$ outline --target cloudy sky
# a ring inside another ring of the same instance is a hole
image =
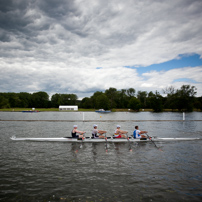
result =
[[[172,0],[166,1],[158,0],[55,0],[0,0],[0,92],[32,92],[44,91],[51,95],[57,93],[75,93],[79,98],[90,97],[96,91],[103,91],[112,87],[118,90],[122,89],[133,88],[137,91],[159,91],[162,95],[162,89],[172,86],[178,89],[183,85],[189,85],[197,87],[197,96],[202,96],[202,0]]]

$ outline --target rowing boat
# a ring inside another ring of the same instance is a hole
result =
[[[98,109],[100,110],[96,110],[95,112],[102,113],[110,113],[112,111],[110,110]]]
[[[87,137],[84,140],[70,137],[66,137],[50,138],[18,138],[12,135],[11,140],[18,141],[37,141],[54,142],[81,142],[85,143],[96,142],[106,142],[106,140],[104,139],[95,138]],[[152,140],[153,141],[177,141],[198,140],[202,140],[201,138],[165,138],[151,137],[151,139],[140,139],[132,138],[132,136],[129,140],[131,142],[147,142]],[[128,140],[129,139],[115,138],[111,137],[107,137],[107,142],[113,142],[117,143],[122,142],[128,142]]]

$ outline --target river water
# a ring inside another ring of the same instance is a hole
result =
[[[9,138],[14,135],[17,137],[60,137],[69,136],[73,125],[77,124],[79,130],[86,130],[86,136],[90,136],[92,129],[94,123],[98,124],[98,129],[108,130],[108,137],[113,134],[117,124],[121,125],[121,129],[126,130],[132,135],[135,125],[139,125],[140,130],[147,130],[149,135],[163,137],[197,137],[202,138],[202,113],[198,112],[186,113],[184,122],[182,113],[162,113],[142,112],[136,113],[122,112],[118,112],[107,114],[100,114],[92,112],[45,112],[33,113],[11,112],[0,112],[0,146],[1,150],[0,155],[0,201],[17,201],[21,202],[28,201],[50,202],[83,201],[87,202],[96,201],[180,201],[202,201],[202,140],[196,141],[157,142],[155,143],[161,150],[156,148],[152,142],[142,143],[94,143],[86,143],[84,144],[78,143],[13,141]],[[132,151],[128,150],[131,146]]]

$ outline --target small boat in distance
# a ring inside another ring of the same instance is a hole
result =
[[[32,110],[27,110],[21,111],[27,113],[31,113],[40,112],[37,110],[34,109],[36,108],[32,108]]]
[[[110,113],[112,111],[110,110],[98,109],[100,110],[96,110],[95,112],[102,113]]]

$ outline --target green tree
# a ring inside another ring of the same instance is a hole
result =
[[[183,85],[179,91],[178,89],[176,93],[177,107],[179,111],[193,111],[193,106],[195,99],[196,91],[194,90],[196,90],[195,86],[185,85]]]
[[[29,93],[25,92],[20,92],[19,95],[20,103],[20,107],[27,108],[32,107],[32,103],[31,96],[33,96]]]
[[[154,111],[155,112],[159,112],[163,111],[163,107],[162,100],[163,97],[161,96],[159,92],[156,91],[155,94],[152,92],[151,91],[148,95],[148,101],[150,105],[150,106]]]
[[[96,97],[96,108],[99,109],[103,109],[108,110],[110,106],[108,97],[104,94],[102,94]]]
[[[77,98],[78,100],[77,95],[73,94],[62,94],[60,95],[61,105],[75,105],[76,103]]]
[[[82,99],[80,106],[82,108],[88,109],[93,108],[92,103],[90,98],[86,97]]]
[[[127,108],[129,103],[130,98],[129,98],[125,89],[121,89],[121,91],[118,91],[118,103],[117,104],[118,108]]]
[[[56,93],[57,94],[52,95],[51,99],[51,103],[52,107],[59,108],[59,105],[61,105],[61,95]]]
[[[110,102],[110,109],[118,107],[117,106],[117,102],[116,102],[118,98],[118,92],[116,88],[109,88],[109,89],[105,91],[105,93],[108,98]]]
[[[49,95],[45,92],[41,91],[39,92],[34,93],[32,94],[32,98],[33,106],[31,107],[40,108],[47,108],[49,105]]]
[[[51,100],[51,104],[53,107],[57,107],[58,109],[59,105],[76,105],[77,99],[78,99],[77,95],[73,94],[59,94],[55,93],[57,94],[52,95]]]
[[[75,94],[69,94],[70,102],[69,101],[70,105],[76,105],[77,99],[78,101],[78,96]]]
[[[96,108],[97,97],[104,94],[103,92],[97,91],[93,94],[94,95],[90,97],[91,101],[92,108]]]
[[[4,96],[4,94],[0,94],[0,108],[10,108],[9,99]]]
[[[9,102],[10,107],[14,107],[12,108],[16,107],[20,107],[21,100],[20,99],[18,94],[16,93],[9,93],[8,92]]]
[[[134,88],[130,88],[126,90],[127,94],[129,97],[130,98],[134,97],[135,95],[135,89]]]
[[[61,94],[60,97],[61,101],[61,105],[70,105],[70,98],[68,94]]]
[[[145,91],[138,91],[137,96],[138,99],[140,100],[142,108],[146,108],[147,104],[147,101],[146,103],[148,93]]]
[[[134,97],[132,97],[129,102],[128,108],[129,107],[131,109],[138,111],[139,111],[139,110],[141,107],[141,102],[139,101],[140,100]]]
[[[194,104],[194,108],[196,108],[198,110],[202,110],[202,97],[198,97],[197,99],[196,97]]]
[[[202,111],[202,96],[197,99],[199,103],[198,108],[199,109]]]
[[[177,93],[176,95],[177,90],[174,90],[176,89],[172,86],[168,87],[164,89],[163,88],[163,93],[168,95],[166,96],[165,100],[164,105],[164,108],[171,109],[173,110],[177,108]]]

